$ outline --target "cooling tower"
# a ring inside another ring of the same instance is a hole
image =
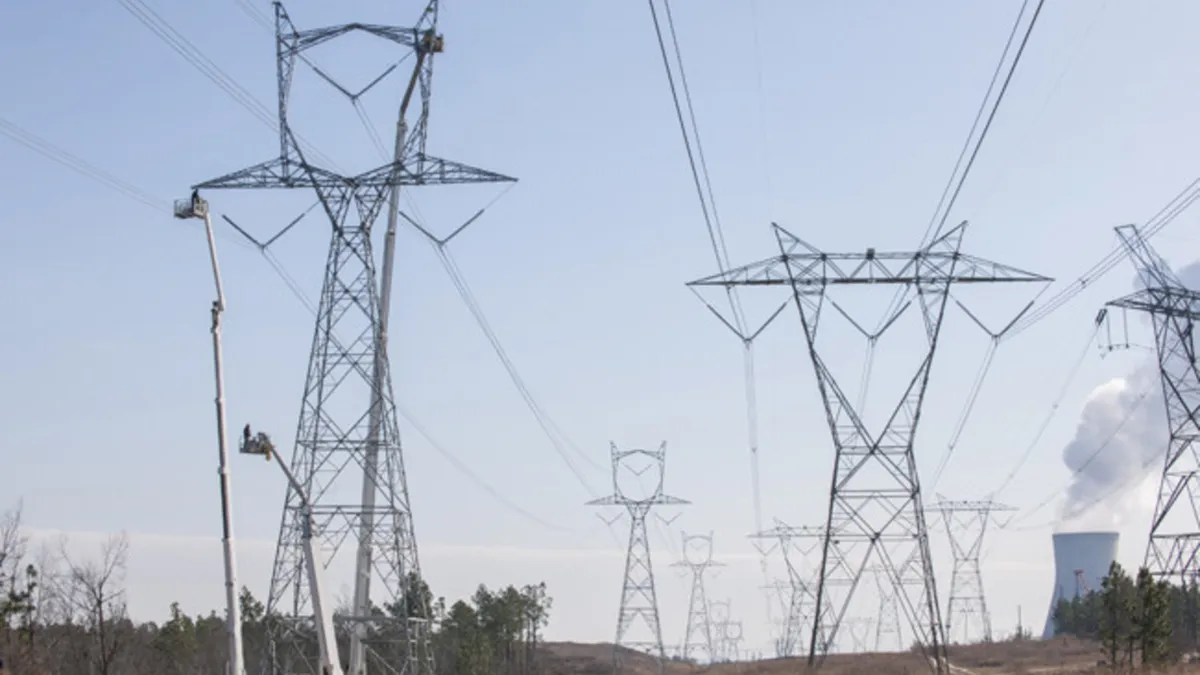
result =
[[[1074,532],[1053,534],[1053,542],[1055,569],[1054,587],[1042,637],[1046,639],[1053,638],[1055,631],[1053,616],[1055,607],[1060,599],[1072,599],[1077,593],[1082,594],[1089,590],[1098,591],[1111,563],[1116,559],[1119,534],[1115,532]]]

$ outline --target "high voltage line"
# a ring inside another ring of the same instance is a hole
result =
[[[71,153],[37,136],[4,118],[0,117],[0,135],[6,136],[30,149],[83,175],[129,198],[166,213],[171,213],[171,202],[158,198],[132,184],[120,179]],[[420,424],[410,412],[397,405],[398,411],[419,434],[458,471],[510,510],[534,523],[552,530],[563,531],[568,529],[543,520],[512,501],[431,436],[424,425]],[[264,257],[274,271],[299,301],[312,313],[315,309],[292,276],[273,253],[262,249]],[[245,248],[250,248],[242,240],[230,239]]]
[[[566,451],[567,446],[595,467],[600,466],[571,442],[535,400],[491,329],[471,290],[443,246],[438,246],[438,256],[463,300],[499,357],[507,372],[557,453],[587,492],[593,496],[598,494],[577,467]],[[144,25],[239,104],[274,130],[279,127],[269,110],[248,91],[212,61],[141,0],[117,0]],[[359,101],[355,100],[355,109],[377,148],[383,150],[382,143]],[[235,0],[259,26],[269,29],[269,20],[246,0]],[[301,138],[300,142],[318,159],[334,167],[332,160]],[[305,56],[304,63],[317,70],[321,70]],[[271,264],[278,272],[278,260]],[[267,249],[260,245],[260,250],[265,254]]]

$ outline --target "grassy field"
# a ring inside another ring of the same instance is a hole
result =
[[[1098,644],[1069,638],[1044,641],[1009,642],[951,647],[949,654],[953,675],[1035,675],[1111,673],[1109,667],[1101,665],[1101,654]],[[820,671],[823,675],[917,675],[931,672],[919,655],[909,653],[831,654]],[[606,675],[612,672],[612,646],[608,644],[551,643],[545,647],[550,657],[550,671],[556,675]],[[803,659],[770,659],[757,661],[698,666],[672,662],[667,664],[666,675],[782,675],[809,672]],[[654,660],[640,653],[629,652],[626,658],[627,672],[633,675],[656,675]],[[1200,664],[1173,667],[1169,673],[1200,673]]]

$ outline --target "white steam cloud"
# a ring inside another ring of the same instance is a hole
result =
[[[1142,513],[1151,504],[1141,504],[1141,495],[1133,491],[1151,474],[1158,476],[1168,441],[1167,427],[1157,357],[1154,353],[1127,376],[1104,383],[1091,392],[1083,408],[1074,438],[1063,450],[1063,460],[1073,475],[1060,516],[1059,529],[1116,529],[1125,515],[1150,516]],[[1200,261],[1179,270],[1178,277],[1190,288],[1200,288]],[[1137,322],[1149,327],[1148,316]],[[1141,280],[1135,280],[1134,288],[1142,288]],[[1158,490],[1156,479],[1152,489]]]

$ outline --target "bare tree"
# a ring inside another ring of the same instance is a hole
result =
[[[17,507],[0,514],[0,628],[7,634],[11,626],[12,619],[22,614],[25,603],[22,594],[23,569],[27,551],[27,540],[21,528],[22,507],[18,502]]]
[[[15,576],[26,553],[28,541],[21,528],[22,516],[22,506],[19,501],[16,506],[0,515],[0,579],[7,583],[9,579]]]
[[[126,615],[125,582],[129,544],[125,533],[109,536],[101,548],[99,559],[76,560],[68,553],[65,539],[59,541],[59,550],[62,567],[55,576],[56,591],[65,611],[67,621],[79,630],[73,648],[78,665],[86,665],[86,671],[94,675],[113,675],[115,665],[133,634],[133,628]]]

